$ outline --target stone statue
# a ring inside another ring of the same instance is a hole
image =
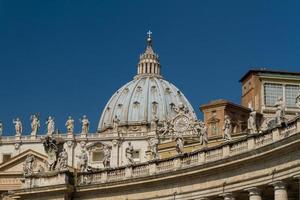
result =
[[[128,142],[128,146],[125,150],[127,160],[127,164],[134,164],[133,156],[134,150],[132,145],[131,142]]]
[[[88,168],[88,156],[85,150],[83,149],[82,149],[80,154],[75,157],[79,158],[78,167],[81,173],[82,172],[86,172]]]
[[[0,138],[2,136],[3,132],[3,124],[0,120]]]
[[[224,125],[223,129],[224,133],[223,138],[226,140],[230,140],[233,138],[231,137],[232,131],[232,123],[230,117],[227,115],[225,115],[224,120]]]
[[[113,121],[113,130],[117,131],[118,133],[119,129],[118,130],[119,127],[120,120],[117,115],[115,115]]]
[[[66,121],[65,125],[67,129],[67,133],[73,133],[74,131],[74,118],[73,120],[71,116],[69,116],[67,121]]]
[[[30,154],[26,157],[25,163],[23,165],[23,172],[24,176],[32,175],[33,173],[35,161],[35,159],[34,155]]]
[[[295,102],[297,107],[300,108],[300,91],[296,97],[296,102]]]
[[[155,114],[153,118],[151,121],[151,131],[153,131],[157,132],[158,124],[159,120]]]
[[[249,116],[248,121],[248,125],[247,125],[248,127],[248,131],[249,129],[250,134],[258,133],[257,125],[256,112],[257,111],[252,111]]]
[[[16,136],[20,136],[22,133],[22,123],[18,117],[15,121],[14,119],[13,122],[15,126],[15,128]]]
[[[14,146],[15,146],[15,150],[19,150],[21,146],[21,143],[20,142],[16,142]]]
[[[185,114],[189,113],[189,111],[187,107],[181,102],[177,105],[179,106],[173,106],[172,110],[173,109],[177,114]]]
[[[36,136],[40,127],[40,123],[39,116],[38,114],[34,114],[33,116],[32,114],[30,118],[31,122],[31,131],[32,129],[31,135],[35,136],[35,134]]]
[[[87,135],[89,131],[89,125],[90,123],[86,115],[84,115],[82,121],[81,119],[82,127],[82,133],[81,131],[82,135]]]
[[[110,167],[111,155],[111,148],[109,146],[105,145],[103,150],[104,152],[103,164],[104,168],[108,168]]]
[[[175,142],[176,140],[176,150],[178,154],[183,154],[184,152],[184,142],[182,137],[176,137]]]
[[[207,130],[208,131],[206,126],[204,122],[200,121],[199,123],[200,127],[200,143],[201,145],[205,145],[205,147],[208,143],[208,134]]]
[[[50,136],[55,132],[55,126],[54,119],[50,116],[49,116],[46,122],[47,128],[47,135]]]
[[[46,137],[43,143],[44,149],[46,153],[48,158],[47,159],[46,164],[48,172],[49,171],[54,171],[56,167],[58,159],[59,147],[57,143],[56,139],[55,139],[50,136],[46,136]]]
[[[170,132],[171,132],[171,125],[170,121],[164,121],[163,123],[163,127],[160,128],[158,132],[162,135],[164,135]]]
[[[158,148],[159,140],[157,134],[154,138],[150,138],[149,141],[149,145],[150,149],[153,159],[159,159]]]
[[[44,174],[45,172],[45,168],[41,165],[39,165],[37,169],[37,172],[40,174]]]
[[[277,125],[281,125],[284,122],[285,118],[285,102],[283,101],[283,97],[279,97],[277,101],[276,101],[274,106],[276,107],[276,111],[275,116],[276,123]]]
[[[68,168],[68,155],[65,149],[63,147],[62,152],[60,152],[58,159],[58,166],[59,170],[67,170]]]

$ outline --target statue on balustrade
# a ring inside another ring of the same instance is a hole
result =
[[[36,136],[40,127],[40,125],[39,114],[33,114],[35,115],[31,115],[30,119],[31,121],[31,131],[32,129],[31,135]]]
[[[2,136],[3,132],[3,124],[1,120],[0,122],[0,138]]]
[[[223,129],[224,133],[223,138],[228,141],[232,140],[232,139],[231,135],[233,130],[232,127],[232,123],[230,117],[227,115],[225,115],[224,120],[224,124]]]
[[[296,102],[295,102],[297,107],[300,108],[300,92],[299,92],[296,98]]]
[[[65,125],[67,129],[67,133],[73,134],[74,130],[74,118],[73,120],[71,116],[69,116],[67,121],[66,121]]]
[[[111,148],[109,146],[105,145],[103,150],[104,152],[103,164],[104,168],[108,168],[110,167],[111,157]]]
[[[184,152],[184,143],[183,138],[178,136],[178,138],[177,136],[175,140],[176,142],[176,150],[178,154],[183,154]]]
[[[82,120],[80,119],[82,125],[82,129],[81,134],[85,136],[88,134],[89,130],[89,125],[90,123],[86,115],[84,115]]]
[[[83,149],[82,149],[80,154],[75,157],[79,158],[78,167],[81,173],[82,172],[86,172],[88,168],[88,156],[85,150]]]
[[[252,134],[258,133],[257,124],[257,119],[256,115],[257,115],[256,111],[251,111],[251,112],[248,119],[248,129],[251,135]]]
[[[58,168],[60,171],[63,170],[67,170],[68,168],[68,154],[64,148],[63,147],[62,152],[60,152],[58,159]]]
[[[47,128],[47,135],[50,136],[55,132],[55,125],[54,118],[53,118],[50,116],[49,116],[46,122]]]
[[[18,117],[15,121],[13,118],[13,122],[15,126],[16,137],[17,136],[21,136],[22,132],[22,123]]]
[[[208,130],[204,122],[200,121],[199,123],[200,127],[200,143],[201,145],[205,145],[205,147],[208,143]]]
[[[276,101],[274,106],[276,107],[275,120],[277,125],[281,125],[285,120],[285,102],[283,101],[283,97],[279,97],[277,101]]]
[[[32,175],[34,171],[34,166],[36,162],[35,163],[35,159],[34,155],[30,154],[26,157],[25,163],[23,165],[23,175],[26,176]]]
[[[127,164],[134,164],[133,156],[134,152],[134,149],[131,143],[132,142],[128,142],[128,147],[126,147],[125,151],[127,160]]]
[[[149,145],[150,149],[153,159],[159,159],[158,148],[159,140],[158,135],[154,135],[156,136],[154,138],[150,138],[148,142],[149,142]]]

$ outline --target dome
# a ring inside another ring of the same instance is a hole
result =
[[[104,109],[98,126],[98,132],[101,132],[113,127],[114,121],[117,119],[120,126],[140,125],[145,124],[150,124],[152,120],[157,119],[161,122],[169,120],[176,116],[177,114],[174,108],[179,105],[184,105],[189,111],[194,119],[197,119],[196,115],[193,108],[182,92],[175,86],[171,83],[163,79],[163,78],[160,74],[160,69],[161,67],[159,63],[158,55],[153,52],[152,45],[152,40],[150,34],[147,39],[147,48],[144,54],[140,55],[140,61],[138,65],[138,73],[134,80],[126,84],[117,91],[111,98]]]

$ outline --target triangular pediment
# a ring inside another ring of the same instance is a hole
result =
[[[209,124],[212,123],[216,123],[220,122],[220,119],[216,118],[217,117],[213,117],[207,120],[208,125]]]
[[[28,155],[34,155],[36,162],[36,166],[42,165],[43,167],[44,163],[44,159],[45,161],[47,158],[46,156],[37,152],[33,150],[29,149],[13,157],[4,163],[3,162],[0,166],[0,174],[18,174],[23,172],[23,164],[25,161]]]
[[[106,146],[110,146],[99,141],[96,142],[94,142],[92,143],[87,145],[86,148],[89,150],[102,149]]]

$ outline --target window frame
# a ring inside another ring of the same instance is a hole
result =
[[[262,110],[266,109],[267,108],[274,108],[274,106],[266,105],[265,98],[265,85],[268,84],[273,84],[282,85],[283,89],[283,99],[285,103],[286,101],[286,86],[298,86],[299,88],[299,93],[300,91],[300,83],[290,82],[278,82],[274,81],[264,80],[263,82],[262,80],[261,95],[261,105]],[[286,108],[292,110],[298,109],[297,107],[289,106],[286,105]]]

